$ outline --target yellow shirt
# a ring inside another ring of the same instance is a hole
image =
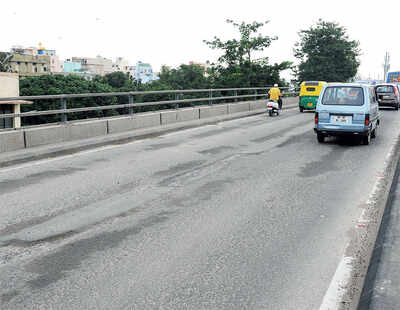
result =
[[[279,89],[280,88],[271,88],[268,93],[270,96],[270,100],[278,101],[279,99],[279,95],[280,97],[281,93]]]

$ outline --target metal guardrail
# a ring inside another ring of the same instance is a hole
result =
[[[133,114],[133,108],[138,107],[164,105],[173,105],[174,108],[178,108],[180,104],[199,102],[207,102],[211,104],[216,101],[221,100],[231,100],[236,103],[238,99],[251,98],[255,99],[267,96],[267,91],[272,87],[265,87],[263,88],[236,88],[214,89],[171,90],[155,91],[143,91],[121,92],[99,93],[71,94],[50,95],[32,96],[25,96],[0,98],[0,101],[25,100],[45,100],[60,99],[60,109],[40,111],[26,112],[15,114],[0,114],[0,119],[20,117],[51,115],[61,114],[61,122],[68,122],[68,113],[110,110],[114,109],[129,108],[129,114]],[[118,97],[121,96],[126,96],[130,99],[128,104],[117,104],[79,108],[67,108],[67,99],[78,98],[103,97]],[[135,96],[140,95],[155,95],[157,94],[175,94],[175,100],[170,100],[135,103]],[[184,99],[178,99],[179,97],[190,93],[208,93],[208,97]],[[226,92],[228,91],[234,91],[234,96],[225,96],[213,97],[213,93],[218,92]],[[286,88],[282,88],[282,95],[298,95],[298,92],[284,92]],[[238,95],[238,91],[253,91],[254,94]],[[262,90],[262,93],[257,93]]]

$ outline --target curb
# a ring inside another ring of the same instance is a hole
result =
[[[111,145],[123,144],[138,140],[149,138],[153,138],[161,135],[182,130],[200,127],[202,126],[215,124],[220,122],[233,120],[267,113],[265,109],[260,109],[247,112],[241,112],[233,114],[192,121],[176,123],[143,129],[135,130],[116,134],[112,134],[88,139],[35,147],[12,152],[8,152],[0,154],[0,168],[3,168],[36,160],[46,159],[64,155],[68,155],[100,147]],[[284,107],[283,110],[291,110],[297,108],[298,103]]]
[[[351,232],[351,237],[346,247],[342,258],[321,304],[319,310],[357,310],[371,259],[375,246],[377,238],[395,174],[400,157],[400,136],[397,136],[394,140],[392,145],[385,159],[383,169],[379,171],[373,189],[365,203],[361,206],[362,212]]]

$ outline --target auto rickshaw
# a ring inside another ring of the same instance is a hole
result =
[[[300,86],[299,103],[299,109],[301,113],[305,110],[315,110],[319,95],[323,87],[323,86],[327,84],[327,82],[321,81],[303,81]]]

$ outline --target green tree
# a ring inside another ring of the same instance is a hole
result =
[[[112,92],[113,88],[107,84],[101,82],[97,80],[89,81],[76,75],[45,75],[41,76],[29,77],[20,80],[20,96],[43,95],[73,94],[86,93],[99,93]],[[77,108],[110,105],[117,103],[116,97],[88,97],[86,98],[78,98],[68,99],[68,108]],[[49,99],[47,100],[35,100],[33,105],[22,106],[22,112],[26,112],[34,110],[40,111],[45,110],[54,110],[60,108],[60,100]],[[69,120],[118,115],[117,111],[113,110],[106,110],[102,111],[95,111],[71,113],[67,116]],[[46,115],[44,116],[39,116],[24,118],[24,125],[48,123],[53,122],[58,122],[61,118],[57,115]]]
[[[228,64],[228,66],[239,65],[252,61],[252,53],[258,51],[262,51],[266,48],[269,47],[273,40],[279,39],[275,36],[274,37],[257,34],[260,28],[267,24],[269,21],[262,23],[257,22],[249,23],[243,22],[239,24],[229,19],[225,21],[239,30],[240,39],[232,39],[224,41],[215,36],[213,41],[202,41],[213,49],[218,49],[223,51],[223,55],[217,60],[222,64]]]
[[[0,52],[0,72],[11,72],[10,59],[12,58],[12,54],[4,52]]]
[[[172,69],[166,66],[162,67],[159,77],[160,77],[159,83],[161,83],[169,86],[173,89],[191,89],[208,88],[208,82],[205,76],[205,69],[201,66],[196,64],[192,64],[188,65],[182,64],[177,69]]]
[[[357,58],[360,53],[358,41],[350,40],[347,34],[345,28],[334,22],[326,22],[320,19],[315,26],[311,26],[308,30],[299,31],[300,41],[295,44],[294,55],[300,62],[298,66],[294,71],[298,82],[309,80],[319,80],[331,82],[344,82],[353,78],[356,74],[360,63]]]
[[[107,74],[103,77],[103,81],[115,89],[117,89],[125,87],[133,87],[133,85],[129,75],[129,73],[118,72],[115,72]]]
[[[276,36],[261,35],[259,32],[261,28],[269,22],[261,23],[257,22],[249,23],[244,22],[240,23],[236,23],[231,20],[227,20],[227,23],[232,24],[239,32],[239,39],[232,39],[224,41],[215,36],[213,41],[204,41],[210,48],[222,50],[222,56],[218,58],[218,63],[214,65],[208,70],[210,87],[225,88],[254,87],[264,87],[276,83],[282,86],[286,85],[280,77],[280,72],[291,67],[291,62],[286,61],[279,64],[269,65],[268,57],[262,57],[254,60],[254,52],[262,52],[271,45],[272,41],[277,40]],[[221,94],[222,95],[228,95],[231,93]]]

